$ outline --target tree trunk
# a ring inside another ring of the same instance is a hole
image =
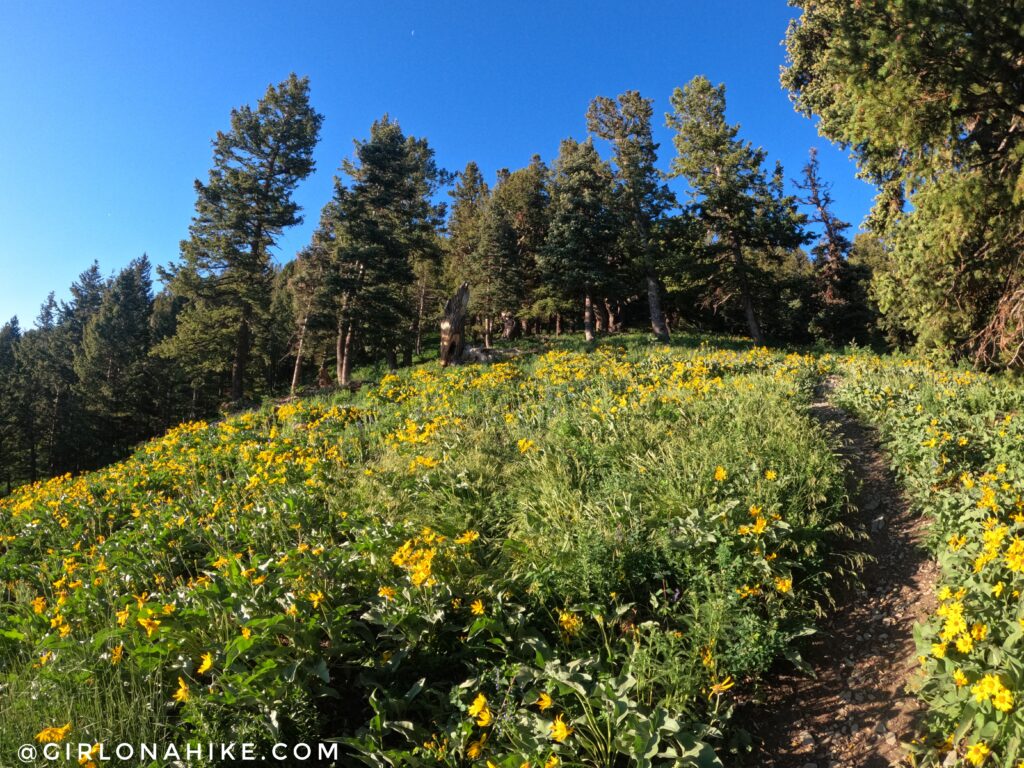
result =
[[[755,311],[747,278],[746,267],[740,246],[733,245],[733,258],[739,283],[743,306],[751,337],[756,345],[763,346],[765,342]]]
[[[594,330],[594,316],[592,299],[589,292],[585,295],[584,304],[584,330],[585,340],[589,342],[593,341],[595,337]]]
[[[421,345],[422,341],[422,331],[425,308],[427,289],[426,279],[421,284],[415,330],[415,355],[420,355],[422,351]]]
[[[658,340],[662,342],[668,342],[670,338],[669,330],[665,320],[661,305],[660,291],[657,279],[653,274],[648,274],[646,278],[646,287],[648,299],[652,329]]]
[[[299,331],[296,352],[296,357],[290,389],[290,394],[294,395],[301,379],[301,370],[303,355],[303,349],[308,320],[308,315],[304,315]]]
[[[394,347],[389,346],[385,352],[386,363],[390,372],[396,371],[398,366],[397,361],[397,355]]]
[[[343,330],[339,329],[337,344],[337,358],[336,365],[337,379],[339,386],[348,386],[350,383],[352,343],[354,332],[353,323],[349,322],[344,324]]]
[[[560,313],[555,313],[555,335],[560,336],[562,332],[562,319]]]
[[[617,316],[616,318],[616,313],[611,302],[608,298],[604,298],[604,304],[608,319],[608,329],[610,333],[614,333],[619,330]]]
[[[455,294],[450,298],[446,304],[440,325],[441,337],[439,359],[442,367],[459,362],[462,357],[464,346],[464,337],[469,298],[469,288],[468,283],[463,283]]]
[[[491,344],[492,319],[489,315],[484,320],[484,348],[490,348]]]
[[[245,370],[247,366],[251,342],[250,313],[247,309],[243,311],[243,316],[237,332],[234,358],[232,370],[231,391],[231,397],[233,401],[241,400],[244,393],[244,382]]]

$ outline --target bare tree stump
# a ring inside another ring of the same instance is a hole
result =
[[[462,360],[464,349],[464,333],[469,302],[469,284],[464,282],[446,304],[441,325],[440,363],[442,367],[457,363]]]

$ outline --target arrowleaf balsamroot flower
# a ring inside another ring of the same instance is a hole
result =
[[[196,670],[197,674],[204,674],[212,668],[213,664],[212,654],[209,652],[202,654],[201,663]]]
[[[178,687],[172,696],[172,698],[180,703],[184,703],[188,701],[190,697],[189,687],[182,677],[178,677]]]
[[[62,726],[53,726],[45,728],[35,735],[36,742],[43,743],[55,743],[63,741],[71,730],[71,723],[69,722]]]
[[[551,724],[550,727],[551,738],[560,743],[565,742],[574,731],[574,729],[566,724],[563,717],[560,713]]]

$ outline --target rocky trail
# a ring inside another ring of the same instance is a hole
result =
[[[874,433],[830,401],[835,379],[829,379],[819,389],[810,411],[823,427],[835,433],[840,455],[847,464],[847,486],[855,513],[850,527],[869,535],[859,546],[870,558],[861,571],[862,588],[838,596],[837,610],[802,654],[814,671],[814,678],[791,668],[770,677],[751,726],[755,747],[754,764],[768,768],[877,768],[906,765],[902,743],[914,738],[918,703],[906,689],[916,667],[912,626],[927,616],[933,606],[937,568],[922,545],[924,522],[913,514],[891,473]]]

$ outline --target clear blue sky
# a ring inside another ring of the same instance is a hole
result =
[[[506,2],[441,0],[238,2],[58,2],[54,0],[6,0],[0,4],[0,284],[0,322],[15,314],[29,327],[50,289],[63,299],[72,280],[96,258],[108,274],[146,251],[156,264],[175,260],[194,207],[193,179],[207,177],[213,133],[228,126],[230,108],[255,101],[290,72],[310,76],[313,104],[325,117],[315,173],[297,191],[307,222],[285,233],[277,257],[287,260],[307,241],[341,160],[385,111],[398,119],[407,133],[428,137],[442,166],[456,171],[475,159],[491,180],[497,168],[525,166],[534,152],[552,160],[562,137],[586,135],[584,113],[591,98],[634,89],[654,99],[663,170],[674,151],[661,117],[673,89],[699,73],[727,85],[729,119],[742,123],[742,135],[785,164],[788,179],[797,175],[811,145],[820,146],[823,175],[833,182],[838,214],[858,225],[870,207],[873,189],[857,179],[845,153],[818,137],[812,122],[796,114],[778,82],[786,25],[795,12],[782,0],[647,0],[631,3],[597,0]]]

